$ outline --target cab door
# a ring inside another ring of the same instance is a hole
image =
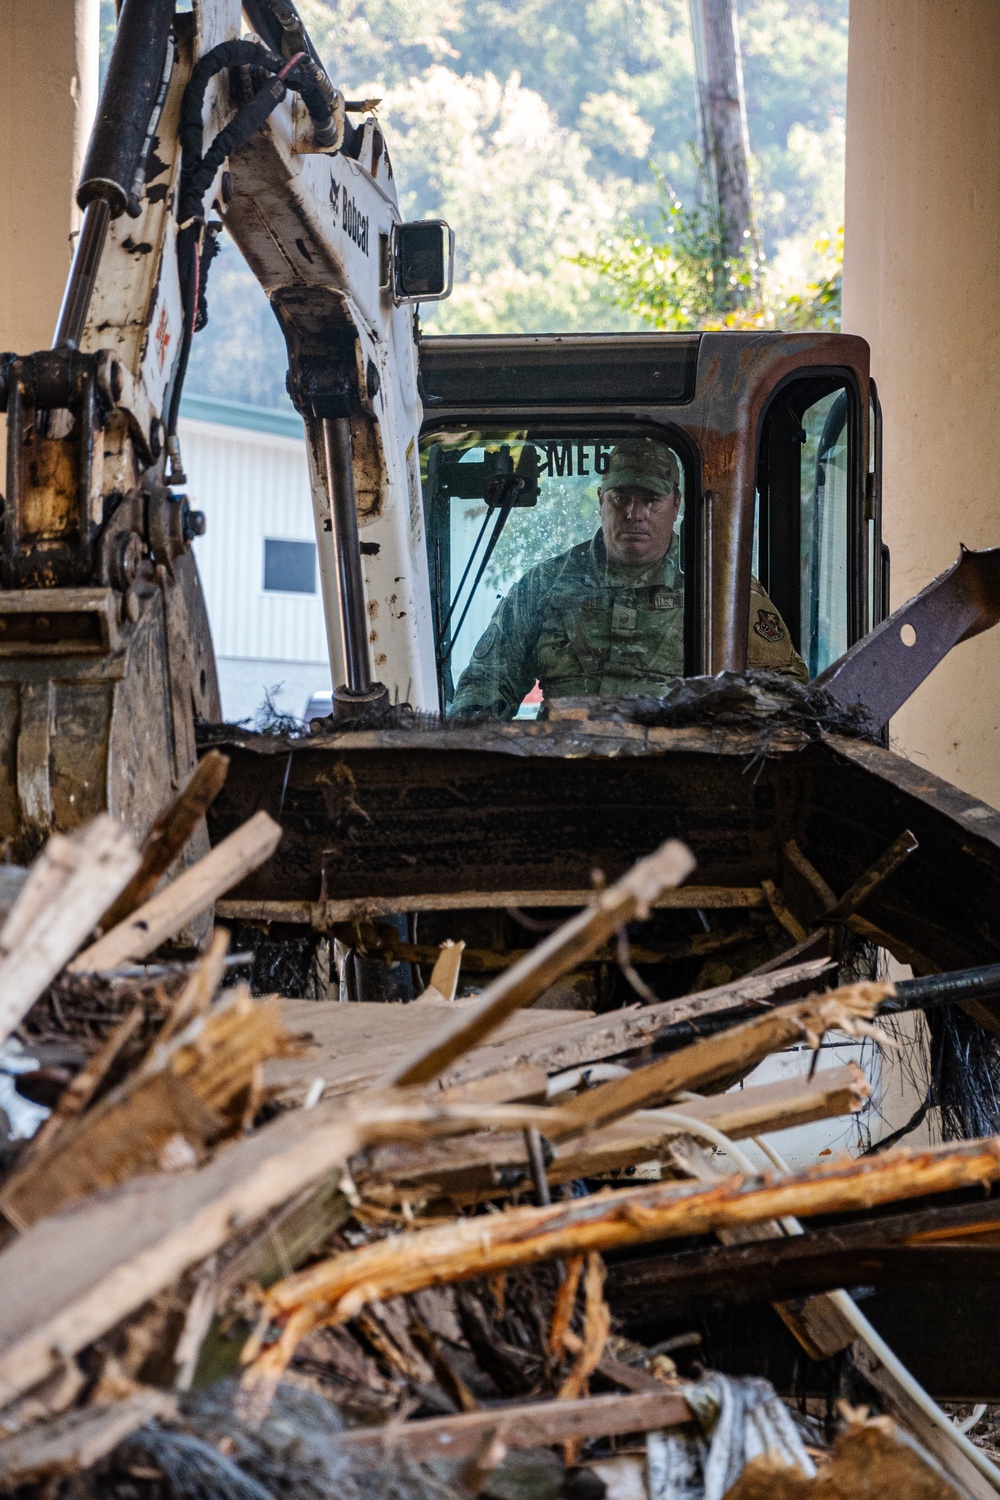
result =
[[[762,422],[757,456],[753,569],[781,615],[813,678],[883,618],[887,561],[881,544],[879,419],[874,395],[870,423],[865,423],[861,392],[851,371],[813,370],[794,375],[781,384],[769,401]],[[873,435],[867,452],[863,441],[867,427]]]

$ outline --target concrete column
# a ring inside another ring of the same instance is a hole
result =
[[[892,552],[892,602],[894,609],[956,559],[960,542],[978,548],[1000,543],[1000,4],[986,0],[851,0],[848,82],[844,329],[868,338],[885,417],[885,535]],[[893,742],[909,757],[994,805],[1000,807],[1000,628],[954,650],[892,723]]]
[[[97,101],[99,0],[4,0],[0,7],[0,349],[26,353],[49,346],[71,257],[70,233],[79,226],[74,195]]]

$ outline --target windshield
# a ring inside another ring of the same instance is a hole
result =
[[[613,630],[627,633],[631,621],[622,613],[612,626],[613,604],[634,607],[632,658],[647,657],[659,641],[657,628],[671,611],[680,612],[674,627],[681,659],[671,675],[683,670],[683,568],[679,540],[683,523],[684,470],[677,454],[665,439],[640,439],[656,450],[661,464],[650,484],[664,490],[660,468],[676,480],[676,499],[656,493],[652,509],[677,515],[657,518],[665,538],[651,567],[631,566],[617,572],[605,552],[599,494],[625,433],[613,431],[581,435],[533,428],[522,432],[469,430],[424,435],[421,458],[442,701],[447,707],[471,662],[484,660],[484,641],[518,648],[517,669],[505,685],[503,717],[512,717],[510,698],[527,672],[531,678],[513,712],[522,718],[534,715],[546,689],[545,663],[561,697],[574,690],[606,692],[617,662],[612,642],[602,639]],[[621,594],[622,581],[638,585],[639,595]],[[621,687],[610,690],[628,692],[630,677],[626,670]],[[498,606],[510,596],[509,610],[497,616]],[[609,659],[597,661],[604,646],[612,647]],[[617,588],[614,599],[603,593],[612,582]],[[669,571],[670,599],[664,587]]]

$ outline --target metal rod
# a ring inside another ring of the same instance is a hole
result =
[[[449,655],[454,652],[454,648],[479,586],[510,513],[512,507],[506,506],[499,510],[492,534],[480,564],[460,618],[451,636]]]
[[[85,327],[110,220],[110,205],[105,198],[95,198],[87,205],[59,314],[52,347],[78,348]]]
[[[529,1125],[523,1132],[526,1149],[538,1206],[549,1206],[551,1202],[551,1194],[548,1182],[541,1135],[537,1127]]]
[[[452,616],[457,606],[490,520],[490,510],[487,508],[484,518],[457,589],[442,623],[438,629],[437,640],[437,647],[439,651],[443,645]]]
[[[322,418],[322,424],[334,546],[337,562],[337,584],[338,608],[344,652],[347,689],[354,693],[368,693],[372,688],[372,679],[368,646],[364,588],[354,482],[350,423],[347,417]]]

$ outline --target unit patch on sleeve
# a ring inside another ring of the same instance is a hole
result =
[[[491,622],[483,636],[475,648],[473,654],[476,659],[480,661],[485,660],[500,638],[500,630],[495,622]]]
[[[757,612],[758,618],[752,627],[755,633],[769,643],[777,643],[785,639],[785,632],[779,616],[776,612],[760,608]]]

